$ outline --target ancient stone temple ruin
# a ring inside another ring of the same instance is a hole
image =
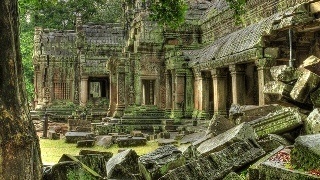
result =
[[[285,64],[298,68],[302,61],[311,55],[320,57],[320,48],[319,3],[309,0],[268,0],[264,1],[248,0],[246,4],[246,13],[241,16],[242,24],[235,23],[234,12],[228,5],[225,0],[201,0],[188,2],[188,9],[185,23],[177,29],[164,28],[159,26],[148,18],[148,9],[150,5],[147,1],[133,0],[125,2],[123,15],[125,20],[121,23],[103,24],[98,25],[87,22],[82,22],[81,17],[77,17],[75,30],[59,31],[40,28],[35,29],[33,64],[35,68],[34,75],[35,95],[34,102],[35,110],[39,112],[44,109],[51,112],[54,118],[66,118],[77,110],[78,113],[84,112],[88,118],[100,118],[104,117],[128,119],[173,119],[177,120],[188,119],[211,119],[214,114],[227,114],[232,104],[247,105],[263,105],[273,102],[263,92],[264,85],[271,80],[270,67]]]

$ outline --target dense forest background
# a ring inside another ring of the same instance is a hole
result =
[[[123,8],[122,7],[122,0],[49,0],[51,1],[43,0],[18,0],[19,6],[20,30],[20,45],[21,49],[24,74],[28,96],[28,100],[31,101],[34,95],[33,90],[33,66],[32,62],[34,31],[35,27],[40,27],[60,30],[75,29],[75,20],[76,15],[81,15],[84,23],[90,22],[99,23],[109,23],[121,21]]]

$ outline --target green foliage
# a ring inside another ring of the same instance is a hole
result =
[[[174,29],[180,26],[184,21],[187,8],[187,3],[183,0],[159,0],[153,2],[150,8],[151,13],[150,16],[151,19],[158,22],[161,26],[167,26]]]
[[[241,23],[241,17],[245,12],[245,5],[247,0],[226,0],[229,5],[230,8],[234,10],[235,14],[234,12],[234,17],[236,21],[236,23]]]

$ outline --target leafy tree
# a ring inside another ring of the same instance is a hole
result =
[[[175,28],[179,27],[182,23],[184,23],[187,6],[185,0],[153,0],[150,10],[151,11],[150,18],[155,21],[157,21],[160,25],[165,26],[172,27],[170,28]]]
[[[18,4],[17,0],[3,0],[0,4],[0,35],[1,33],[0,42],[0,83],[0,145],[0,179],[23,179],[28,180],[41,179],[42,175],[41,161],[39,141],[30,117],[26,97],[22,68],[22,63],[20,50],[19,33]]]

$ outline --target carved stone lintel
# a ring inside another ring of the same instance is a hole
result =
[[[242,64],[231,64],[233,65],[229,65],[229,71],[232,73],[230,74],[235,73],[243,73],[245,70],[245,66]]]
[[[212,70],[211,69],[211,74],[213,78],[226,77],[227,73],[227,71],[225,69],[221,68],[216,68]]]

